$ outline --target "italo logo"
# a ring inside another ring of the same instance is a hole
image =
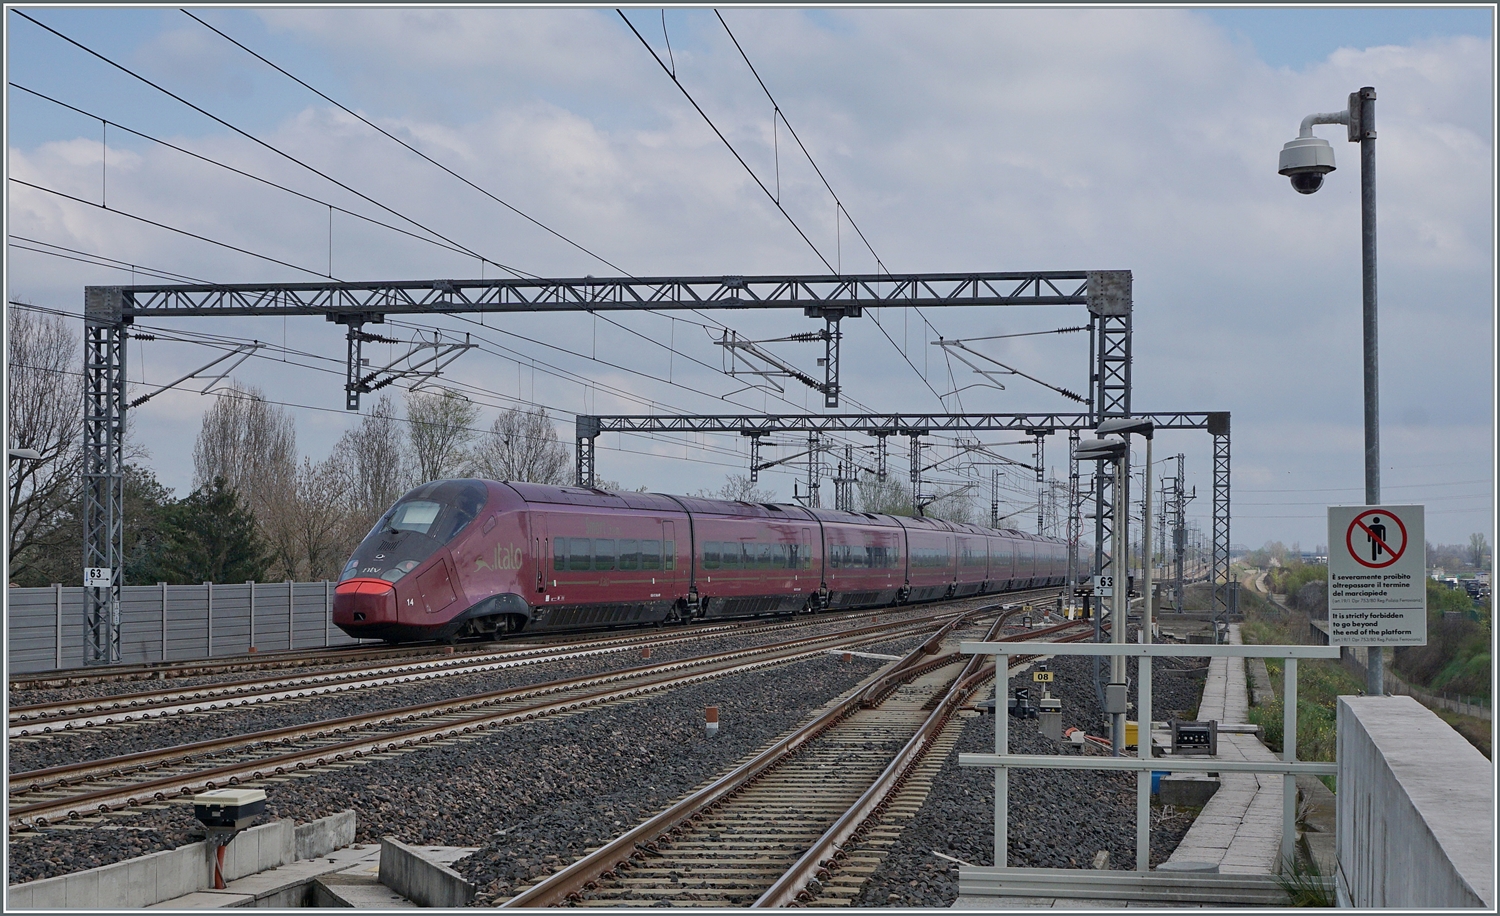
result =
[[[494,569],[499,570],[515,570],[521,568],[522,558],[522,551],[520,547],[509,545],[496,545],[493,557],[489,558],[480,558],[476,560],[476,570]]]

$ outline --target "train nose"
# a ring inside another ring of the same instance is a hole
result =
[[[343,627],[357,627],[380,623],[395,623],[397,618],[395,586],[386,580],[361,578],[348,580],[339,584],[336,588],[333,601],[333,624]]]

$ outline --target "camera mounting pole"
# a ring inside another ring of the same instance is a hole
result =
[[[1366,505],[1380,504],[1380,454],[1378,352],[1378,303],[1376,222],[1375,89],[1367,86],[1349,94],[1347,108],[1342,112],[1309,115],[1302,120],[1299,137],[1283,146],[1278,172],[1288,176],[1297,192],[1310,195],[1320,188],[1325,174],[1334,170],[1332,149],[1325,141],[1312,137],[1311,129],[1314,124],[1335,123],[1347,125],[1347,141],[1360,144],[1361,167],[1362,336],[1363,340],[1364,448]],[[1384,695],[1382,650],[1370,651],[1367,663],[1367,694]]]

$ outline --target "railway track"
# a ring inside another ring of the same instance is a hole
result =
[[[770,645],[614,671],[610,673],[503,690],[374,714],[320,722],[98,761],[12,775],[8,782],[10,830],[43,825],[55,820],[165,800],[203,790],[261,780],[321,766],[340,765],[441,740],[479,734],[496,727],[624,699],[703,680],[786,663],[832,650],[846,649],[947,626],[971,612],[950,611],[830,633],[811,635]]]
[[[844,904],[859,890],[858,874],[873,869],[871,861],[844,862],[843,848],[886,814],[934,749],[952,745],[948,723],[963,703],[994,675],[980,659],[952,654],[922,659],[931,641],[882,678],[849,697],[752,760],[642,824],[501,903],[508,907],[567,905],[599,907],[648,906],[663,900],[673,906],[782,906],[800,903]],[[1067,641],[1086,639],[1093,634],[1072,623],[1004,638],[1019,640],[1061,635]],[[833,876],[846,866],[856,880],[833,884]],[[1023,665],[1032,657],[1015,656],[1012,667]],[[913,812],[919,799],[904,800]],[[986,638],[996,638],[999,620]]]
[[[363,665],[288,677],[256,678],[202,685],[183,689],[173,688],[104,697],[11,707],[8,720],[8,737],[21,738],[102,725],[116,725],[162,717],[267,703],[360,689],[390,686],[424,680],[496,671],[518,666],[577,659],[632,650],[644,646],[662,646],[710,638],[732,632],[769,632],[796,624],[782,624],[749,629],[731,626],[696,629],[689,633],[641,635],[562,647],[509,648],[462,656],[444,655],[428,660],[371,668]]]
[[[579,644],[495,648],[465,655],[434,653],[432,658],[370,668],[368,662],[288,677],[251,678],[200,685],[11,707],[8,712],[8,738],[17,739],[100,726],[113,726],[178,715],[265,704],[361,689],[378,688],[448,677],[491,672],[524,665],[579,659],[641,648],[669,646],[730,634],[751,635],[794,630],[838,621],[822,616],[770,623],[699,626],[674,634],[661,631],[593,639]]]

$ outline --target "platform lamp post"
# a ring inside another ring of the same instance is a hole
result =
[[[1128,443],[1119,435],[1080,441],[1075,452],[1078,461],[1096,460],[1113,462],[1115,466],[1114,500],[1111,509],[1110,545],[1111,549],[1110,571],[1114,580],[1111,595],[1111,642],[1123,646],[1125,642],[1127,595],[1129,578],[1126,555],[1128,551],[1128,501],[1126,487],[1128,476]],[[1124,655],[1111,656],[1111,678],[1105,690],[1105,712],[1111,716],[1111,744],[1113,756],[1122,756],[1125,743],[1126,688]],[[1096,610],[1096,614],[1102,613],[1102,607]]]
[[[1127,439],[1132,434],[1141,434],[1146,440],[1145,482],[1143,500],[1143,542],[1145,546],[1143,560],[1143,633],[1142,642],[1150,642],[1152,630],[1151,594],[1153,583],[1151,564],[1152,510],[1152,489],[1150,485],[1152,469],[1152,448],[1154,436],[1154,424],[1150,419],[1118,418],[1106,420],[1099,425],[1097,431],[1100,436],[1121,435]]]
[[[1298,138],[1285,144],[1279,158],[1278,173],[1289,177],[1295,190],[1302,194],[1314,194],[1322,185],[1325,174],[1335,169],[1332,145],[1312,134],[1314,124],[1346,124],[1348,141],[1361,145],[1361,192],[1363,336],[1364,451],[1366,505],[1379,505],[1380,493],[1377,289],[1375,115],[1376,91],[1371,87],[1364,87],[1348,96],[1348,107],[1342,112],[1310,114],[1302,120]],[[1366,693],[1377,696],[1384,694],[1382,649],[1374,647],[1368,652]]]

